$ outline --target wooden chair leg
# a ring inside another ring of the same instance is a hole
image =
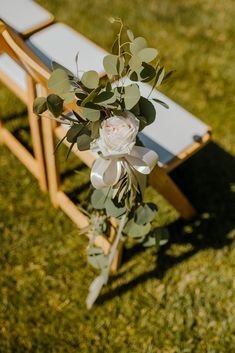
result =
[[[54,121],[53,121],[46,117],[42,117],[42,126],[43,140],[46,165],[49,192],[52,204],[55,206],[53,207],[58,207],[59,202],[58,201],[59,183],[58,168],[55,156],[55,143],[53,129],[54,131]]]
[[[149,182],[163,197],[167,199],[172,206],[177,210],[184,219],[188,220],[192,218],[196,215],[196,210],[189,201],[179,188],[164,170],[160,167],[156,167],[152,172],[149,177]]]
[[[116,273],[119,268],[121,264],[123,252],[124,246],[124,242],[122,241],[121,240],[118,246],[117,251],[117,252],[115,256],[111,265],[111,272]]]
[[[34,155],[35,158],[37,162],[38,168],[38,170],[39,184],[42,191],[47,191],[46,169],[43,152],[43,145],[41,133],[41,123],[38,118],[37,118],[33,112],[33,102],[36,96],[36,89],[32,77],[28,76],[27,78],[28,98],[28,115],[32,140]]]

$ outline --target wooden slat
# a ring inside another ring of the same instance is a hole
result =
[[[38,165],[35,159],[21,143],[6,129],[5,128],[1,128],[0,130],[0,134],[3,141],[7,146],[28,169],[38,180],[39,177],[39,172]]]

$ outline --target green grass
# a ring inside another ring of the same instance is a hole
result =
[[[197,219],[192,222],[182,222],[175,211],[152,188],[147,189],[146,198],[159,204],[158,223],[168,226],[171,236],[169,244],[161,249],[159,255],[152,249],[145,250],[140,246],[128,247],[124,254],[123,264],[119,272],[113,276],[92,311],[86,311],[85,301],[89,285],[96,273],[87,265],[85,256],[86,240],[62,211],[53,209],[47,195],[41,193],[36,181],[12,154],[4,147],[0,147],[0,269],[0,353],[50,352],[57,353],[63,352],[180,353],[231,353],[235,352],[235,187],[235,165],[234,72],[235,7],[233,1],[202,0],[126,1],[89,0],[85,1],[40,0],[39,2],[55,14],[57,19],[67,23],[106,49],[110,48],[115,29],[106,19],[111,16],[120,16],[133,30],[135,34],[147,37],[150,44],[158,48],[168,69],[176,69],[175,79],[163,90],[170,96],[213,128],[213,142],[175,171],[172,176],[180,184],[199,211]],[[60,152],[64,178],[63,188],[80,202],[87,196],[88,170],[72,157],[65,164],[63,148]],[[17,128],[19,137],[27,143],[24,106],[1,85],[0,96],[1,113],[13,130]],[[81,172],[82,178],[72,172],[73,166]],[[76,183],[77,191],[72,190]]]

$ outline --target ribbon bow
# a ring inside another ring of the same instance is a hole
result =
[[[158,156],[155,152],[144,147],[138,146],[134,146],[130,153],[119,156],[110,156],[106,159],[102,157],[98,157],[94,163],[91,170],[91,182],[93,186],[97,189],[101,189],[107,187],[115,185],[119,180],[122,174],[125,169],[127,170],[126,165],[127,164],[134,170],[140,185],[141,190],[143,190],[145,182],[142,177],[148,174],[152,171],[156,164],[158,160]]]

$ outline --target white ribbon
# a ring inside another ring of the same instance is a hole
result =
[[[158,156],[155,152],[144,147],[138,146],[134,146],[130,154],[127,154],[119,156],[110,156],[106,159],[102,157],[98,157],[98,158],[94,163],[91,170],[91,182],[93,186],[97,189],[101,189],[107,187],[115,185],[118,181],[122,175],[125,170],[125,165],[124,161],[128,163],[133,169],[138,179],[140,186],[143,185],[143,178],[138,173],[146,175],[152,171],[156,164],[158,160]]]

